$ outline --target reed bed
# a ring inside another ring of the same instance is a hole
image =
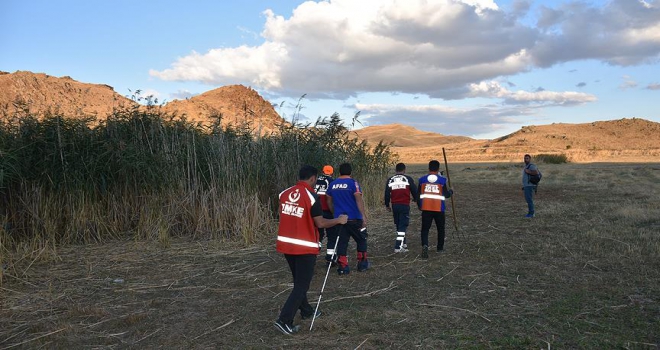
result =
[[[171,237],[187,237],[239,241],[249,245],[270,234],[275,227],[277,193],[296,182],[298,167],[307,164],[319,167],[348,161],[353,164],[356,178],[365,184],[378,183],[394,162],[394,156],[384,144],[372,148],[350,136],[350,132],[337,114],[320,119],[313,124],[282,124],[277,132],[258,137],[249,123],[222,127],[222,115],[215,116],[210,124],[195,124],[180,116],[163,114],[155,108],[131,108],[116,111],[104,120],[53,115],[37,118],[26,112],[5,118],[0,123],[0,213],[0,249],[7,260],[6,252],[15,251],[23,244],[31,252],[55,245],[71,243],[95,243],[122,238],[157,241],[167,245]],[[379,200],[376,193],[366,193],[367,203]]]

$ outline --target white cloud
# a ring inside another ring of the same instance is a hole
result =
[[[596,96],[590,94],[570,91],[560,92],[549,91],[542,89],[538,89],[532,92],[520,90],[516,91],[511,91],[494,81],[482,82],[478,84],[470,84],[469,91],[465,97],[474,97],[499,98],[503,99],[506,104],[536,104],[548,106],[564,106],[582,104],[597,101]]]
[[[250,38],[255,40],[259,38],[259,34],[248,29],[244,27],[240,26],[238,26],[237,29],[242,32],[248,35]]]
[[[660,90],[660,84],[656,83],[653,83],[649,84],[646,88],[646,89],[651,90]]]
[[[621,90],[625,90],[635,88],[639,85],[638,84],[632,77],[626,75],[621,78],[623,78],[623,82],[621,83],[619,87]]]
[[[361,116],[367,125],[378,125],[396,123],[403,123],[420,129],[447,135],[476,135],[490,133],[494,131],[507,129],[508,126],[520,123],[519,118],[523,116],[531,116],[536,114],[536,108],[522,106],[502,108],[498,106],[488,106],[473,108],[458,108],[439,105],[396,105],[374,104],[356,104],[355,108],[361,111]]]
[[[170,98],[174,100],[178,100],[176,99],[182,100],[187,99],[196,95],[198,94],[194,93],[193,93],[187,90],[178,90],[177,92],[173,93],[170,94]]]
[[[180,58],[174,63],[172,68],[161,71],[150,70],[150,74],[164,80],[185,81],[196,81],[216,85],[226,85],[241,81],[248,81],[252,84],[267,89],[280,87],[280,80],[278,63],[286,59],[286,50],[282,45],[277,43],[268,42],[258,47],[241,46],[236,48],[222,49],[214,49],[203,55],[195,52],[188,56]]]
[[[132,99],[137,102],[141,104],[154,103],[158,103],[162,102],[161,93],[156,90],[152,89],[138,89],[133,91],[129,90],[130,94],[126,95],[126,97]]]
[[[531,0],[515,0],[512,4],[513,8],[513,14],[518,17],[522,17],[526,15],[529,11],[531,7]]]
[[[161,93],[156,90],[152,89],[146,89],[141,92],[141,96],[146,98],[147,97],[151,96],[151,97],[160,99],[161,97]]]
[[[499,9],[493,1],[466,0],[462,1],[448,0],[429,1],[421,0],[334,0],[326,2],[305,2],[296,8],[290,18],[279,16],[269,10],[265,11],[266,21],[262,35],[265,41],[262,45],[215,49],[203,54],[195,52],[174,62],[171,68],[163,70],[151,70],[150,74],[165,80],[193,80],[215,85],[243,83],[289,96],[298,96],[307,92],[310,96],[343,98],[366,91],[395,91],[442,96],[445,90],[477,81],[520,72],[528,67],[530,59],[526,49],[532,46],[536,38],[535,30],[522,26]]]
[[[504,104],[494,104],[469,108],[459,108],[436,104],[431,105],[355,104],[354,108],[360,111],[362,117],[371,125],[395,123],[403,123],[414,126],[420,129],[452,135],[472,135],[487,134],[506,129],[512,125],[521,123],[520,118],[537,116],[539,109],[547,107],[565,107],[597,101],[595,96],[589,94],[577,92],[556,92],[539,88],[532,92],[520,90],[512,91],[495,81],[490,81],[471,85],[456,98],[480,98],[501,99]]]
[[[656,61],[660,58],[660,12],[657,1],[611,0],[600,6],[581,2],[564,2],[556,8],[541,7],[536,25],[525,24],[521,16],[527,16],[531,6],[529,0],[515,0],[510,13],[500,9],[493,0],[330,0],[303,2],[286,18],[266,9],[264,26],[261,36],[264,42],[256,46],[245,46],[212,49],[205,53],[194,52],[178,59],[167,69],[150,71],[150,75],[166,80],[197,81],[213,85],[246,84],[269,94],[295,97],[306,93],[311,98],[330,98],[343,99],[365,92],[401,92],[449,99],[465,97],[470,85],[568,61],[594,59],[616,65],[630,65]],[[568,102],[583,99],[583,95],[527,96],[511,93],[512,100],[568,98]]]
[[[633,65],[657,61],[660,57],[660,9],[655,1],[651,3],[638,0],[610,0],[602,7],[594,7],[585,2],[568,2],[560,5],[558,9],[542,7],[537,26],[544,33],[539,36],[540,40],[530,52],[539,66],[546,67],[562,62],[586,59],[597,59],[613,65]]]

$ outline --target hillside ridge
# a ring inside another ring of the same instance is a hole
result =
[[[79,82],[68,76],[57,77],[42,73],[35,73],[27,71],[17,71],[13,73],[0,72],[0,116],[28,113],[40,117],[50,114],[58,114],[74,118],[91,117],[103,119],[112,114],[114,110],[130,107],[146,108],[135,101],[115,92],[113,87],[105,84],[95,84]],[[278,125],[285,122],[274,109],[273,105],[264,99],[253,89],[240,85],[222,86],[185,100],[175,100],[165,104],[155,106],[165,113],[185,117],[190,121],[205,124],[212,124],[220,115],[223,126],[248,124],[257,132],[263,134],[274,131]]]

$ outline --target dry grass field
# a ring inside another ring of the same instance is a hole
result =
[[[428,260],[420,259],[419,211],[414,207],[408,232],[410,253],[392,254],[395,233],[390,215],[382,208],[369,207],[370,271],[340,277],[331,271],[320,308],[325,313],[316,320],[313,331],[309,332],[309,321],[300,321],[305,329],[292,337],[277,332],[272,324],[290,289],[290,276],[284,258],[274,251],[274,240],[249,247],[216,241],[173,241],[168,247],[151,242],[118,242],[100,245],[70,246],[13,258],[5,265],[0,287],[0,349],[142,348],[189,349],[243,348],[398,349],[553,349],[657,349],[660,338],[660,164],[582,164],[540,165],[544,177],[536,197],[537,218],[525,220],[526,207],[520,187],[521,164],[450,164],[460,231],[458,235],[448,217],[446,251],[440,255],[432,251]],[[325,265],[319,260],[309,298],[316,301],[324,277]],[[424,166],[409,166],[409,173],[415,177],[424,174]],[[437,237],[432,229],[431,242]]]

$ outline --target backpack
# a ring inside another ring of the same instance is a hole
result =
[[[542,178],[542,174],[538,168],[537,166],[537,170],[538,174],[536,175],[534,175],[528,174],[529,179],[528,177],[529,183],[530,183],[534,185],[538,185]]]

